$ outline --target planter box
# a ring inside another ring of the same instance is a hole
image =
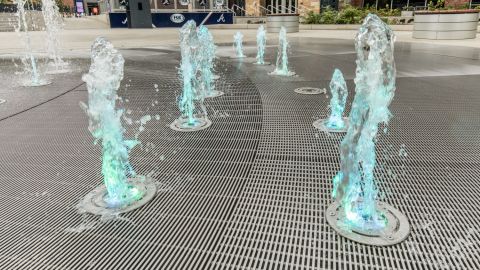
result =
[[[413,17],[413,11],[401,11],[401,17]]]
[[[299,30],[299,14],[273,14],[267,16],[267,32],[272,33],[277,33],[281,30],[280,29],[282,26],[286,28],[287,33],[298,32]]]
[[[447,11],[417,12],[415,14],[413,38],[426,39],[471,39],[476,38],[479,16],[479,10],[445,10]]]

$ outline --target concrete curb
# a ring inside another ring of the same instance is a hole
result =
[[[356,25],[348,24],[344,25],[334,24],[300,24],[299,29],[302,30],[358,30],[361,25]],[[260,24],[219,24],[217,25],[207,25],[211,29],[257,29]],[[391,29],[395,31],[413,31],[413,24],[406,25],[390,25]]]

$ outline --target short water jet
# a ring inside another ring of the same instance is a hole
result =
[[[331,95],[330,104],[331,113],[328,119],[320,119],[314,122],[313,126],[323,131],[328,132],[346,132],[348,125],[348,118],[342,116],[344,111],[347,99],[348,91],[347,86],[342,73],[339,69],[335,69],[329,86]]]
[[[198,27],[197,31],[200,47],[197,54],[197,62],[200,74],[200,80],[199,78],[200,87],[202,87],[202,91],[205,98],[211,98],[220,96],[224,94],[224,92],[215,89],[214,80],[214,60],[216,52],[216,47],[214,43],[213,37],[207,27],[203,25]]]
[[[257,53],[256,60],[255,64],[260,65],[265,65],[269,64],[264,61],[265,50],[266,46],[266,31],[263,25],[260,25],[257,31],[256,39],[257,43]]]
[[[14,0],[14,4],[16,5],[17,9],[16,15],[18,23],[15,27],[15,31],[21,36],[25,48],[25,56],[21,58],[24,69],[24,73],[29,75],[30,79],[23,82],[23,86],[29,86],[34,87],[47,85],[51,83],[51,81],[47,80],[40,71],[38,66],[37,59],[35,59],[31,46],[31,41],[29,32],[28,27],[28,23],[26,17],[25,5],[27,4],[27,0]]]
[[[59,34],[62,29],[63,23],[62,18],[59,12],[58,6],[56,5],[55,0],[42,0],[42,13],[44,20],[47,39],[47,51],[49,59],[47,74],[53,74],[66,73],[70,71],[67,64],[62,58],[59,51],[60,50],[59,41]]]
[[[282,26],[280,31],[279,34],[279,39],[278,50],[277,54],[276,67],[274,71],[268,74],[271,74],[269,75],[288,76],[294,76],[295,72],[289,70],[288,67],[288,52],[289,46],[287,38],[286,28]]]
[[[133,210],[145,204],[154,197],[156,190],[155,184],[151,178],[137,175],[129,162],[129,151],[141,142],[134,140],[125,140],[123,135],[125,131],[121,123],[123,109],[116,109],[117,91],[123,78],[124,58],[105,38],[97,38],[92,46],[91,66],[89,72],[81,78],[86,82],[88,90],[88,105],[83,103],[80,104],[89,117],[89,130],[95,139],[95,143],[102,142],[102,172],[104,185],[100,186],[85,196],[83,200],[78,206],[79,211],[105,216],[109,216]]]
[[[243,34],[240,32],[236,32],[236,33],[234,36],[234,44],[235,56],[231,57],[234,58],[242,58],[246,57],[243,52]]]
[[[198,78],[198,56],[201,45],[200,47],[195,21],[190,20],[181,27],[180,32],[180,44],[181,54],[180,77],[183,84],[183,90],[178,102],[179,109],[182,115],[172,123],[171,122],[170,128],[177,131],[188,132],[202,130],[207,128],[211,125],[211,121],[208,119],[206,109],[203,103],[204,101],[204,94]],[[201,107],[198,111],[197,107]]]
[[[328,222],[340,235],[360,243],[383,246],[396,244],[406,239],[410,231],[410,227],[406,218],[402,213],[390,205],[377,201],[378,191],[374,180],[374,171],[376,163],[375,143],[377,139],[378,125],[382,123],[387,124],[392,115],[388,108],[394,96],[396,71],[394,59],[394,33],[377,15],[369,14],[365,19],[355,39],[355,46],[357,53],[357,65],[355,82],[356,86],[354,99],[349,117],[349,125],[345,136],[341,144],[340,151],[341,160],[340,171],[333,179],[333,188],[332,197],[335,201],[327,208],[326,217]]]

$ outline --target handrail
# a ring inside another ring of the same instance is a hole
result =
[[[257,8],[261,10],[261,9],[265,10],[265,14],[269,14],[270,12],[271,11],[267,9],[261,5],[259,5],[257,1],[254,1],[254,4],[253,4],[256,10]],[[262,15],[262,12],[259,11],[259,14]]]
[[[245,15],[247,15],[247,11],[241,7],[235,4],[232,5],[232,10],[235,10],[236,7],[237,11],[239,8],[240,10],[245,12]]]

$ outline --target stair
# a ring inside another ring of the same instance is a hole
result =
[[[15,31],[15,27],[13,27],[17,24],[16,20],[17,20],[14,13],[0,13],[0,32],[10,32]]]

